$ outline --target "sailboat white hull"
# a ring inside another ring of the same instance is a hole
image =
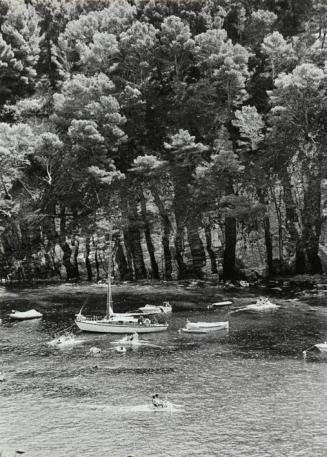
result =
[[[141,325],[137,323],[119,323],[111,322],[107,320],[92,320],[76,318],[76,324],[82,331],[98,333],[124,334],[135,333],[155,333],[159,332],[166,331],[169,325],[163,324],[147,324]]]

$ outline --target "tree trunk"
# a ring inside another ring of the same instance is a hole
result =
[[[152,241],[151,234],[150,225],[147,217],[147,213],[146,202],[142,188],[140,188],[140,193],[141,211],[144,227],[145,238],[150,258],[151,266],[151,274],[153,279],[159,279],[159,272],[158,267],[155,256],[155,249]]]
[[[236,233],[236,219],[233,217],[226,217],[225,222],[225,246],[223,260],[223,274],[224,280],[234,280],[236,276],[236,259],[235,255],[236,249],[236,242],[237,238]]]
[[[185,222],[184,217],[180,217],[180,214],[177,212],[175,212],[176,225],[175,246],[175,252],[176,260],[178,267],[178,279],[184,279],[188,278],[188,272],[187,267],[183,260],[184,242],[184,230]]]
[[[266,211],[263,218],[263,222],[265,238],[266,254],[267,263],[269,276],[271,276],[275,273],[273,261],[273,249],[272,242],[269,216],[267,212],[267,202],[264,196],[262,189],[258,188],[257,187],[257,191],[259,202],[262,204],[266,206]]]
[[[118,241],[118,244],[115,259],[117,263],[119,271],[120,279],[123,280],[129,280],[133,279],[132,270],[130,269],[126,260],[125,254],[122,246],[120,241]]]
[[[297,264],[302,271],[311,274],[322,274],[322,265],[318,254],[319,250],[319,243],[321,231],[321,178],[320,171],[313,173],[309,171],[304,175],[305,183],[304,204],[302,216],[302,225],[303,223],[302,235],[297,247],[297,258],[299,255],[299,260]],[[299,261],[304,262],[304,269]]]
[[[63,265],[65,266],[66,270],[66,279],[69,280],[74,278],[75,277],[75,269],[71,262],[71,257],[72,251],[66,240],[66,210],[64,206],[61,207],[60,218],[60,241],[61,247],[63,251]]]
[[[98,259],[98,252],[97,243],[93,237],[93,242],[95,253],[95,258],[96,276],[96,281],[99,282],[100,280],[99,262]]]
[[[91,264],[89,259],[90,251],[90,236],[87,236],[85,241],[86,247],[85,258],[85,262],[87,274],[87,280],[91,282],[93,277]]]
[[[300,223],[292,193],[292,185],[287,170],[286,170],[282,176],[282,182],[283,188],[285,209],[286,223],[286,227],[290,236],[292,243],[295,255],[295,273],[304,273],[304,259],[301,253],[303,250],[301,246],[300,237]]]
[[[187,223],[188,239],[191,252],[192,256],[193,274],[196,278],[201,279],[203,278],[203,273],[202,268],[206,262],[206,258],[204,249],[203,244],[198,232],[198,228],[200,225],[199,219],[194,213],[193,216],[187,219]]]
[[[147,275],[142,251],[141,240],[137,210],[134,196],[130,190],[125,189],[126,191],[127,197],[126,199],[126,195],[122,195],[122,201],[126,219],[127,219],[127,229],[124,233],[124,236],[127,242],[127,245],[130,250],[132,257],[134,269],[135,279],[145,279]]]
[[[175,239],[176,259],[178,266],[178,279],[186,279],[194,276],[199,278],[203,277],[202,268],[205,262],[205,255],[203,245],[198,233],[198,218],[191,209],[190,194],[187,186],[187,182],[191,182],[191,176],[187,180],[187,176],[183,176],[184,170],[175,171],[174,181],[175,187],[175,194],[173,204],[176,223],[176,235]],[[190,249],[192,256],[192,268],[190,268],[185,264],[183,259],[184,243],[184,230],[186,227],[188,231],[188,237]]]
[[[70,247],[66,241],[65,243],[61,245],[61,247],[63,251],[63,265],[65,266],[66,270],[66,279],[69,280],[75,278],[75,269],[71,262],[71,255],[72,251]]]
[[[223,274],[224,280],[234,280],[236,276],[236,259],[235,255],[236,251],[237,231],[236,232],[237,225],[235,217],[228,217],[228,215],[225,219],[225,246],[223,258]],[[227,194],[234,194],[233,184],[233,180],[229,179],[226,189]]]
[[[171,224],[167,213],[161,200],[158,192],[155,186],[151,186],[151,192],[154,198],[155,203],[159,210],[163,226],[162,245],[163,245],[164,259],[165,266],[164,277],[166,281],[172,281],[172,258],[169,244],[171,229]]]
[[[214,252],[212,248],[211,228],[209,223],[205,223],[205,228],[206,248],[210,259],[211,265],[211,273],[216,274],[218,274],[218,270],[217,266],[216,257]]]
[[[133,217],[133,219],[129,219],[129,225],[127,233],[128,238],[128,242],[130,246],[132,255],[135,275],[136,280],[140,279],[144,279],[147,277],[146,270],[144,262],[142,249],[141,244],[140,233],[135,221]]]
[[[75,269],[74,275],[76,279],[79,279],[79,271],[78,262],[79,246],[79,242],[76,236],[73,242],[74,248],[74,256],[73,254],[74,262],[74,271]]]

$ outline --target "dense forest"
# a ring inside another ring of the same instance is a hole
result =
[[[216,276],[225,279],[304,273],[321,273],[324,250],[324,208],[327,132],[327,0],[0,0],[0,276],[19,279],[62,277],[99,280],[105,267],[105,234],[107,221],[114,223],[115,273],[121,280],[149,278],[167,280]]]

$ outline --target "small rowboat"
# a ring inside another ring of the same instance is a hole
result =
[[[304,358],[305,358],[310,355],[321,354],[325,355],[324,356],[324,358],[327,354],[327,342],[323,342],[325,343],[319,343],[312,346],[303,352]]]
[[[23,312],[14,310],[9,314],[10,319],[21,320],[34,319],[41,318],[43,315],[39,312],[34,309],[26,311]]]
[[[207,309],[215,309],[232,305],[232,302],[230,301],[220,301],[222,302],[217,302],[209,305],[208,304]]]
[[[269,312],[274,311],[280,308],[280,305],[277,305],[271,302],[270,301],[267,297],[260,297],[256,302],[256,303],[245,306],[247,307],[242,308],[232,311],[233,313],[244,312]]]
[[[220,322],[198,322],[194,323],[192,322],[188,322],[186,323],[186,327],[181,329],[182,332],[187,333],[208,333],[220,330],[228,330],[229,328],[229,321],[222,321]]]

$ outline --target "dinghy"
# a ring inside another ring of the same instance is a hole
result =
[[[327,342],[323,342],[325,343],[319,343],[312,346],[304,351],[303,350],[303,354],[304,358],[311,354],[322,354],[325,356],[327,356]]]
[[[102,352],[100,348],[96,347],[91,347],[89,351],[90,354],[92,355],[96,355],[101,353]]]
[[[242,312],[240,311],[257,312],[268,312],[276,310],[280,308],[280,305],[277,305],[271,302],[270,302],[269,298],[265,297],[260,297],[256,302],[256,303],[245,306],[247,307],[242,308],[232,311],[233,313]]]
[[[53,347],[58,348],[58,349],[71,347],[75,345],[85,343],[83,342],[85,341],[76,339],[75,335],[70,333],[62,335],[60,337],[56,338],[51,341],[47,343],[47,345]]]
[[[13,310],[12,311],[9,315],[10,318],[12,319],[19,320],[23,320],[40,318],[43,316],[42,314],[34,309],[30,309],[32,310],[24,311],[24,312]]]
[[[232,304],[232,302],[230,301],[222,301],[220,302],[216,302],[207,306],[207,309],[215,309],[222,308],[227,306],[231,306]]]
[[[121,353],[126,353],[127,350],[125,346],[117,346],[115,349],[116,352]]]
[[[229,321],[213,322],[191,322],[187,321],[185,328],[182,328],[181,331],[185,333],[208,333],[220,330],[228,330],[229,328]]]

